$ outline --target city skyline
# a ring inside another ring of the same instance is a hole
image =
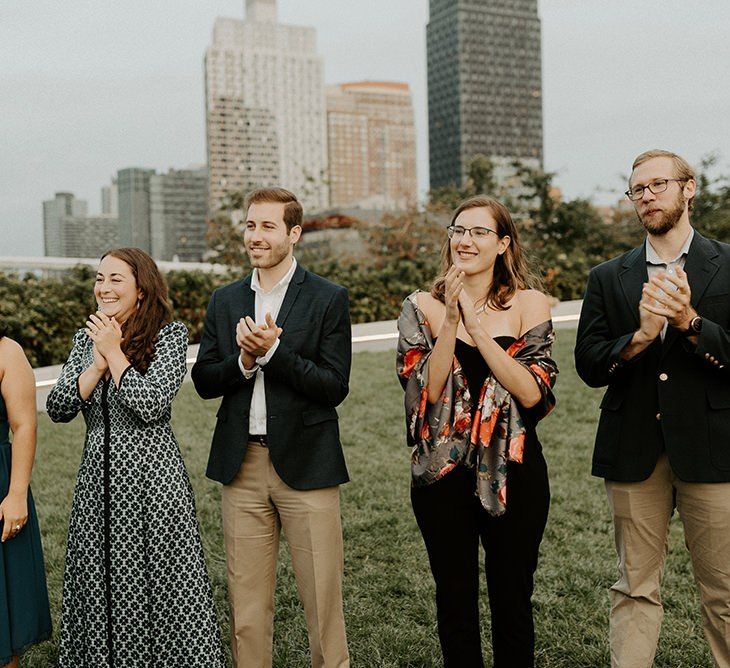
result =
[[[89,201],[91,214],[98,212],[98,188],[123,165],[137,165],[161,170],[205,161],[205,118],[201,61],[216,16],[244,17],[243,0],[185,5],[164,2],[153,6],[134,0],[122,6],[101,0],[92,7],[73,0],[63,6],[43,0],[30,7],[17,4],[0,9],[0,49],[5,87],[12,94],[0,96],[0,138],[4,148],[0,162],[0,233],[5,240],[0,254],[41,254],[43,242],[41,202],[58,192],[69,191]],[[730,59],[730,48],[716,27],[730,21],[730,5],[714,0],[692,8],[672,0],[660,6],[617,0],[608,6],[576,0],[543,0],[539,4],[543,43],[545,168],[558,173],[556,183],[568,197],[592,196],[599,188],[598,203],[614,202],[619,196],[632,158],[643,149],[660,145],[675,150],[694,162],[713,149],[722,152],[721,170],[726,171],[730,154],[730,91],[722,85]],[[419,195],[428,187],[425,35],[429,2],[390,3],[374,0],[366,6],[350,0],[342,0],[335,14],[317,0],[306,3],[279,0],[281,22],[315,27],[318,51],[325,60],[325,84],[371,79],[405,81],[412,90],[416,119]]]

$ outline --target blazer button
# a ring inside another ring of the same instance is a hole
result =
[[[661,413],[657,413],[655,417],[657,421],[658,420],[661,420]]]
[[[668,376],[666,373],[662,373],[659,375],[659,379],[662,381],[666,381],[668,380]]]
[[[709,353],[705,353],[705,358],[708,359],[709,359],[710,356]]]

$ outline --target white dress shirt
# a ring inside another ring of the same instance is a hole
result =
[[[238,363],[244,377],[249,378],[256,374],[249,415],[249,434],[262,435],[267,434],[267,421],[266,402],[264,384],[264,376],[262,369],[274,354],[279,344],[278,338],[265,356],[256,358],[256,365],[250,369],[246,369],[239,354]],[[297,266],[297,261],[293,258],[292,265],[289,270],[269,292],[264,291],[259,282],[258,269],[253,269],[251,284],[251,288],[255,293],[255,321],[257,325],[264,325],[267,311],[275,321],[277,318],[287,290]]]

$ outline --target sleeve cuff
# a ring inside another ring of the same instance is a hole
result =
[[[259,365],[258,363],[251,369],[247,369],[243,366],[243,362],[240,355],[238,355],[238,362],[239,368],[245,379],[249,379],[253,377],[259,369]]]
[[[275,353],[281,341],[277,338],[277,339],[271,348],[267,351],[266,355],[256,358],[257,365],[264,366],[268,363]]]

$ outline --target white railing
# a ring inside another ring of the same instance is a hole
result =
[[[394,340],[398,338],[398,332],[387,332],[389,333],[356,336],[352,337],[352,344],[367,343]],[[571,322],[578,321],[580,315],[560,315],[552,317],[552,321],[556,323],[561,322]],[[57,378],[41,380],[36,382],[36,388],[40,389],[52,386],[57,382]],[[196,360],[193,356],[186,359],[187,366],[192,366]]]

